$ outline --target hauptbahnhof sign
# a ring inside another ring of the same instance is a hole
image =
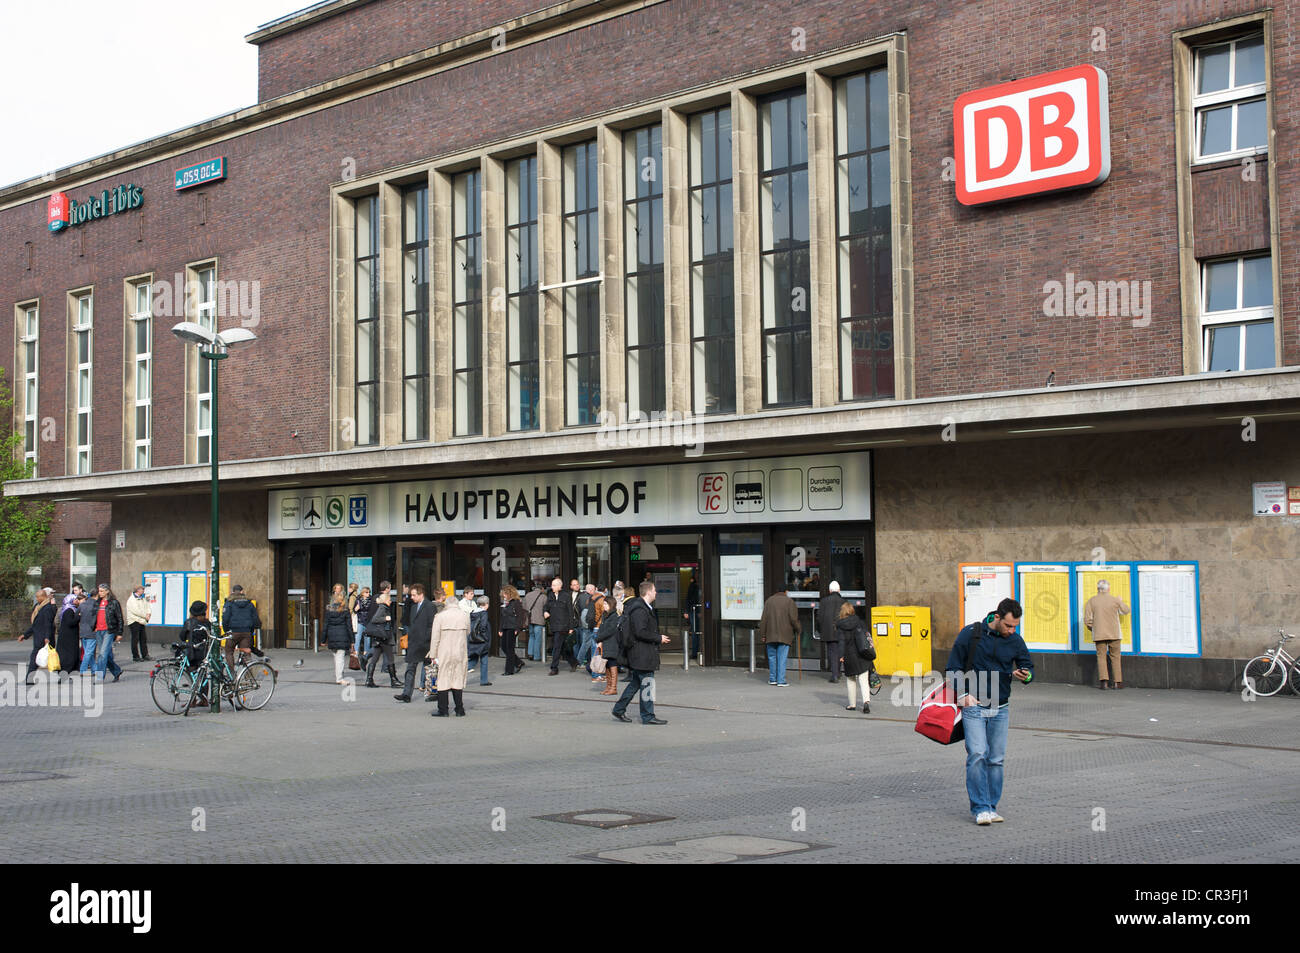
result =
[[[274,540],[352,536],[394,536],[470,532],[540,532],[574,529],[709,525],[715,526],[824,521],[864,521],[870,519],[870,452],[745,460],[711,461],[667,465],[270,491],[267,538]]]

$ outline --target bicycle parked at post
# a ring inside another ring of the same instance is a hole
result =
[[[1245,690],[1259,696],[1272,696],[1279,692],[1284,684],[1289,681],[1293,692],[1300,695],[1300,667],[1297,663],[1297,659],[1285,650],[1284,644],[1295,637],[1279,629],[1277,646],[1249,660],[1243,669],[1243,686]]]
[[[203,659],[193,665],[183,643],[171,643],[176,657],[159,661],[151,673],[151,693],[157,707],[166,714],[185,715],[212,691],[229,700],[237,708],[256,710],[266,706],[274,692],[277,674],[266,657],[241,664],[232,672],[220,650],[225,639],[214,638],[205,639],[206,650]]]

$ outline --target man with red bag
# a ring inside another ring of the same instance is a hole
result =
[[[990,624],[982,621],[966,626],[958,635],[946,664],[946,677],[962,710],[966,752],[966,782],[972,817],[980,827],[1003,821],[996,808],[1001,796],[1009,722],[1009,703],[1012,677],[1026,684],[1033,678],[1033,664],[1023,638],[1016,632],[1023,613],[1019,603],[1009,598],[1000,602]]]

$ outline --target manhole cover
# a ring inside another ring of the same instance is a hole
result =
[[[0,772],[0,783],[10,783],[47,780],[64,778],[69,777],[55,772],[32,771],[17,771],[15,772]]]
[[[596,810],[579,811],[560,814],[536,816],[535,819],[608,829],[673,820],[673,817],[647,814],[629,811],[620,811],[609,809],[594,809]]]
[[[582,855],[580,859],[591,859],[617,863],[638,864],[715,864],[734,863],[756,858],[824,849],[827,845],[813,844],[769,838],[739,835],[717,835],[712,836],[608,850]]]

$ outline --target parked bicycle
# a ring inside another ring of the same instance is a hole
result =
[[[277,674],[266,657],[239,664],[233,672],[221,653],[222,639],[206,639],[206,652],[199,664],[192,664],[183,644],[173,642],[172,647],[177,654],[174,658],[159,661],[151,673],[151,693],[157,707],[166,714],[186,716],[196,704],[200,704],[214,691],[231,702],[234,707],[252,710],[260,709],[268,703],[275,689]]]
[[[1289,681],[1293,692],[1300,694],[1300,667],[1297,663],[1297,659],[1285,650],[1284,644],[1295,637],[1280,630],[1277,645],[1263,654],[1250,659],[1243,670],[1243,688],[1257,696],[1273,696]]]

